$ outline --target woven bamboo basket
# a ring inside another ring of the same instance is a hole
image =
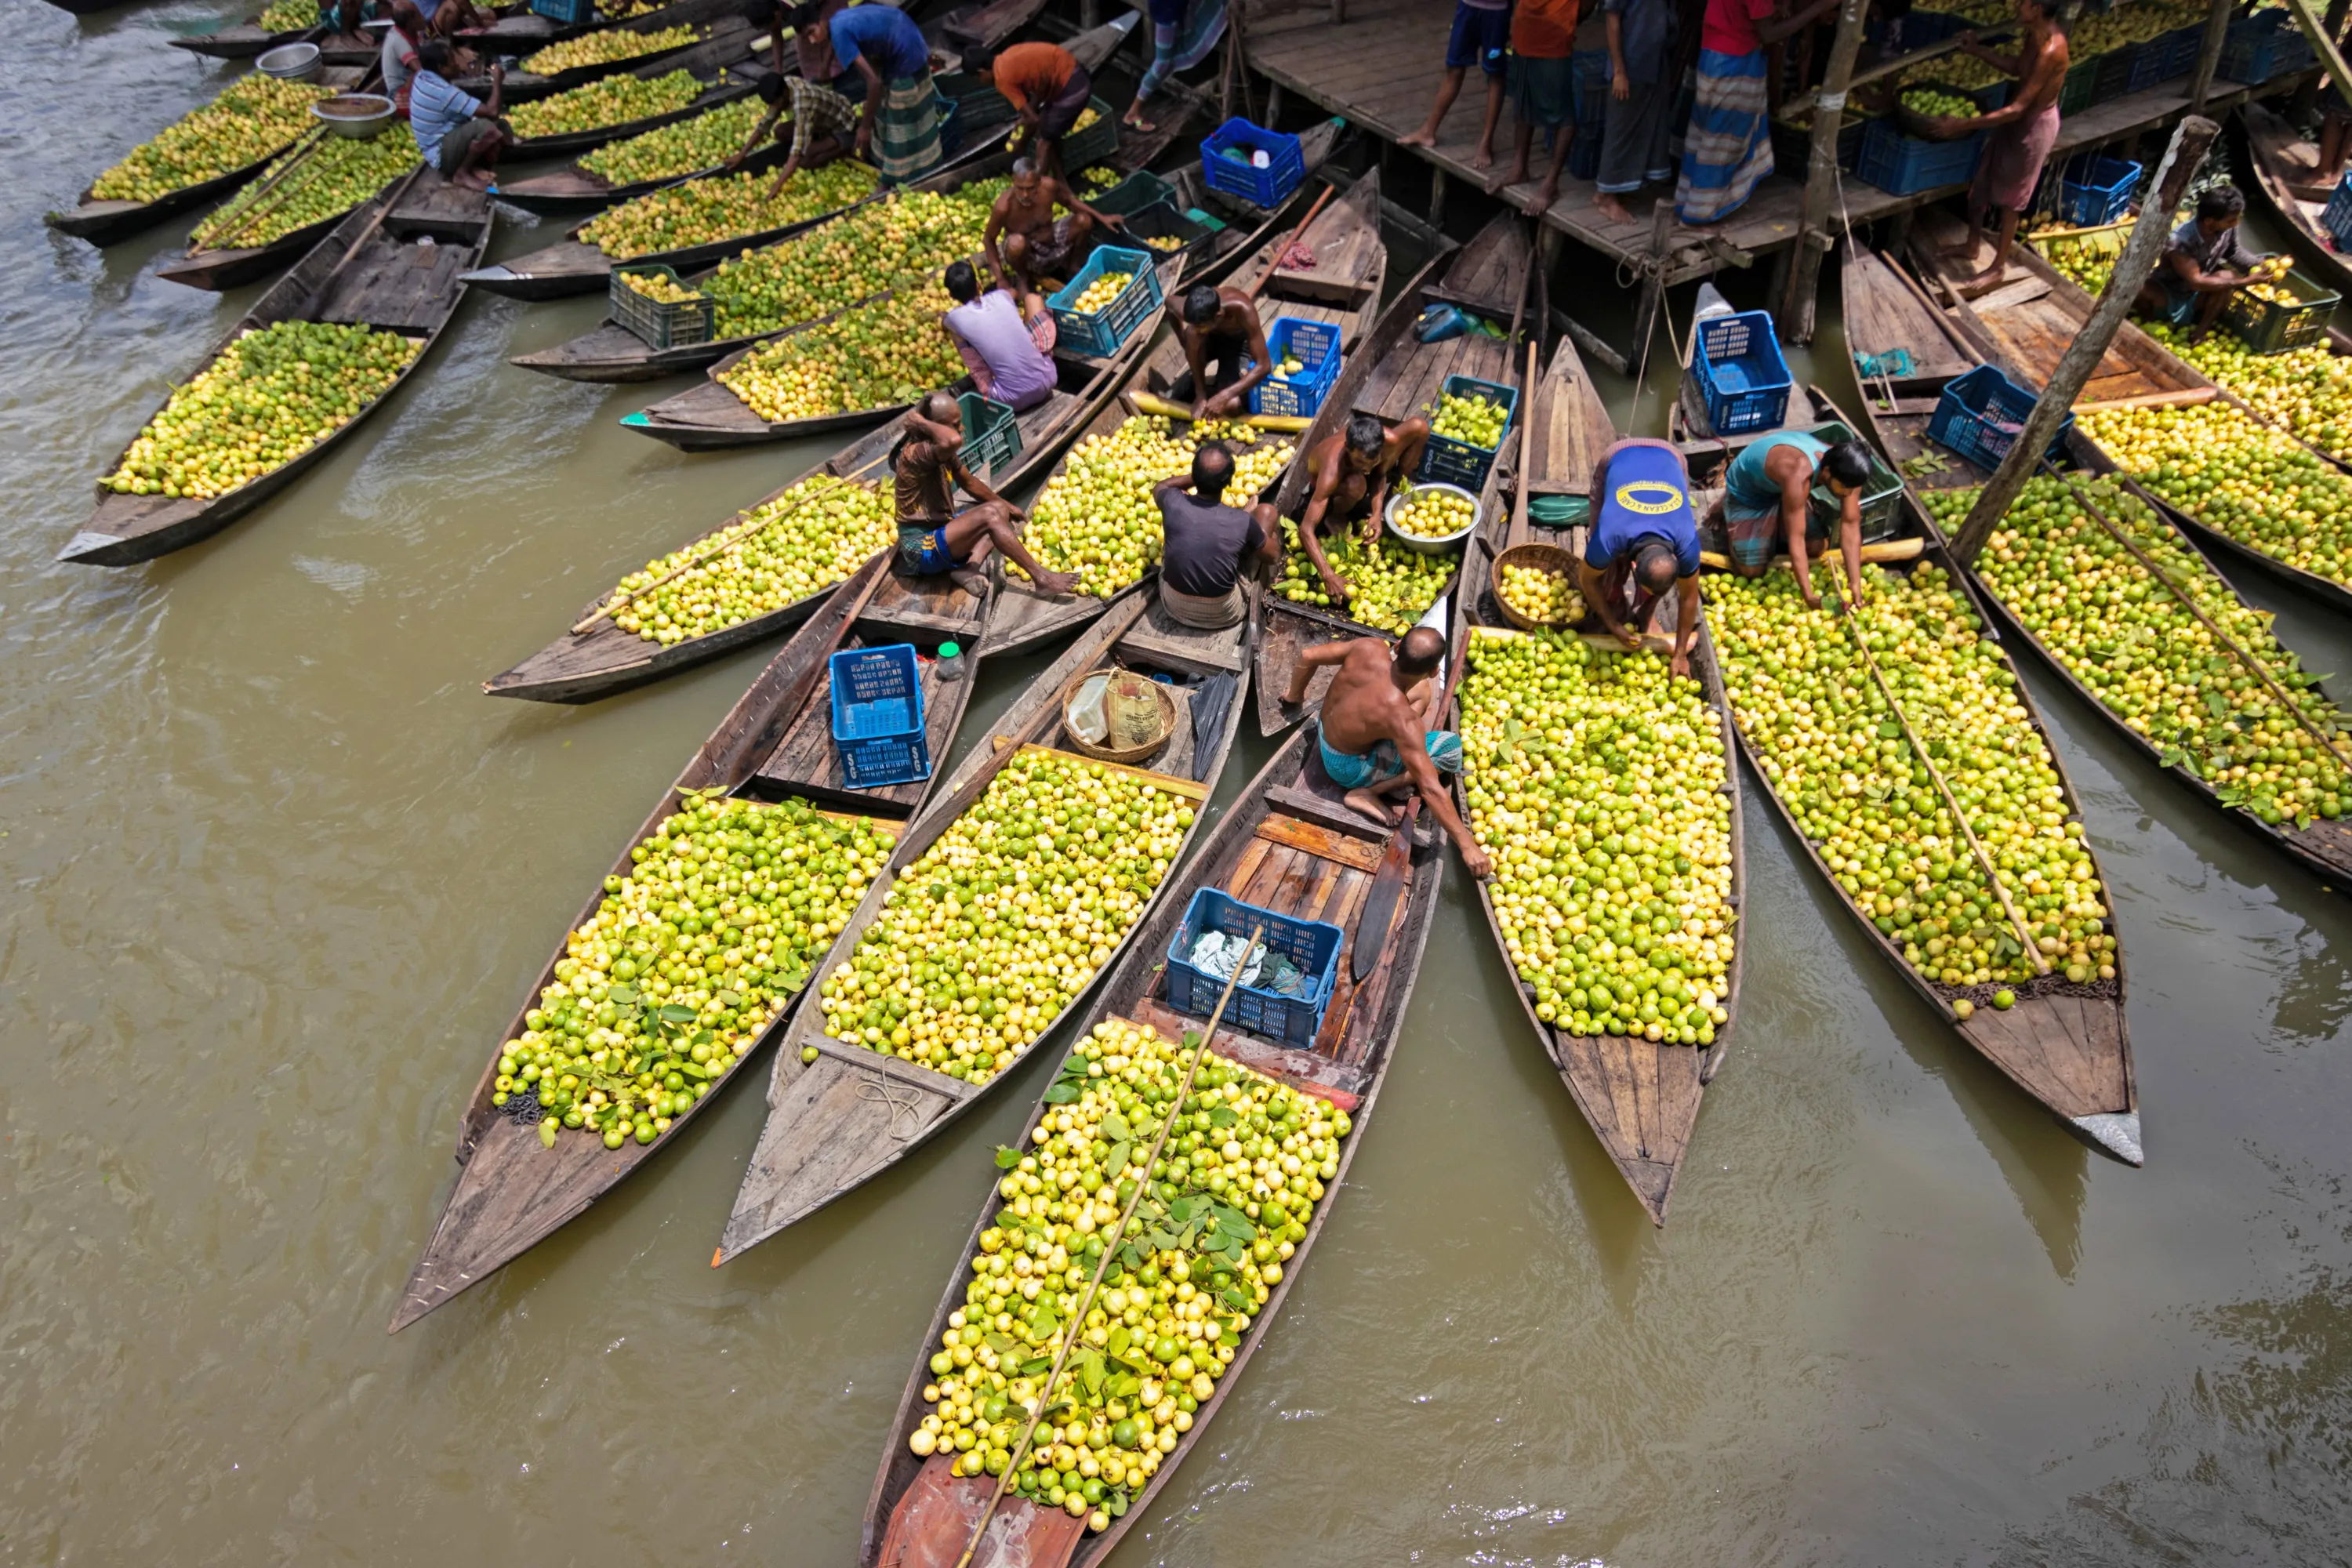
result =
[[[1497,610],[1513,626],[1522,630],[1566,627],[1572,620],[1538,621],[1522,615],[1501,597],[1500,585],[1506,567],[1533,567],[1565,575],[1572,584],[1575,581],[1575,556],[1570,550],[1552,544],[1528,542],[1505,550],[1495,563],[1495,595]]]
[[[1077,732],[1070,721],[1070,711],[1081,688],[1095,677],[1123,673],[1116,667],[1107,667],[1080,673],[1066,685],[1059,697],[1063,732],[1072,749],[1091,759],[1125,764],[1140,763],[1161,750],[1173,733],[1178,716],[1178,702],[1165,684],[1156,681],[1146,682],[1159,703],[1160,717],[1154,738],[1142,745],[1119,748],[1089,742]]]

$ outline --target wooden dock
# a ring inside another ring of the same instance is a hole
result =
[[[1335,24],[1323,3],[1270,13],[1252,5],[1245,48],[1251,69],[1285,93],[1297,95],[1381,137],[1389,153],[1409,152],[1428,161],[1437,173],[1431,221],[1440,221],[1448,188],[1482,188],[1492,173],[1470,166],[1484,105],[1483,85],[1473,73],[1443,125],[1435,149],[1394,147],[1424,120],[1442,76],[1452,8],[1434,0],[1348,0],[1345,22]],[[1686,283],[1791,247],[1800,229],[1802,181],[1776,172],[1721,228],[1717,247],[1679,227],[1669,230],[1665,282]],[[1651,255],[1652,216],[1644,195],[1632,197],[1633,222],[1607,224],[1593,206],[1594,183],[1563,176],[1559,195],[1541,218],[1546,226],[1629,267]],[[2057,154],[2106,145],[2174,119],[2188,108],[2189,79],[2183,78],[2102,103],[2063,121]],[[1959,184],[1898,197],[1847,174],[1843,180],[1845,219],[1831,216],[1833,228],[1895,216],[1963,191]],[[2207,99],[2209,113],[2225,112],[2257,90],[2265,96],[2287,90],[2304,79],[2298,74],[2276,79],[2256,89],[2217,79]],[[1507,165],[1515,120],[1507,106],[1497,134],[1498,167]],[[1532,193],[1534,180],[1504,192],[1506,199],[1523,200]],[[1531,163],[1540,178],[1541,142]]]

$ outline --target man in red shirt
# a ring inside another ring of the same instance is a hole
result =
[[[1050,178],[1065,175],[1060,146],[1088,106],[1092,96],[1091,76],[1069,51],[1047,41],[1014,44],[991,58],[984,50],[965,57],[966,70],[991,73],[995,86],[1017,112],[1021,128],[1014,152],[1037,154],[1042,171]]]
[[[1557,197],[1561,172],[1575,133],[1571,54],[1580,9],[1578,0],[1518,0],[1510,25],[1511,55],[1507,77],[1517,125],[1512,168],[1488,184],[1491,194],[1528,180],[1534,131],[1539,126],[1551,130],[1555,136],[1543,180],[1522,205],[1529,216],[1541,216]]]

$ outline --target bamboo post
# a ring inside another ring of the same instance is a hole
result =
[[[2194,116],[2203,113],[2216,72],[2232,8],[2232,0],[2210,0],[2205,31],[2191,80],[2189,111]]]
[[[1139,1182],[1117,1222],[1076,1310],[1069,1317],[1065,1342],[1038,1393],[1018,1447],[1013,1450],[959,1562],[958,1568],[970,1568],[994,1513],[1032,1446],[1042,1416],[1050,1406],[1050,1397],[1068,1359],[1079,1342],[1081,1329],[1117,1250],[1116,1243],[1126,1236],[1136,1209],[1150,1187]],[[1172,1105],[1181,1107],[1189,1097],[1201,1062],[1210,1054],[1211,1043],[1241,976],[1261,943],[1265,928],[1262,922],[1253,929],[1244,953],[1239,957],[1217,1005],[1200,1033],[1200,1039]],[[1172,1112],[1164,1118],[1151,1147],[1139,1165],[1147,1172],[1159,1158],[1175,1120]]]
[[[1649,259],[1635,316],[1632,358],[1637,366],[1645,365],[1649,342],[1664,301],[1669,230],[1673,220],[1674,197],[1671,193],[1663,193],[1656,198],[1654,212]]]
[[[1821,263],[1835,239],[1829,226],[1837,186],[1836,145],[1853,66],[1863,41],[1865,0],[1843,0],[1821,96],[1811,119],[1808,171],[1798,241],[1791,253],[1787,286],[1777,312],[1776,331],[1785,342],[1810,343],[1814,334]]]
[[[2290,12],[2311,43],[2333,86],[2338,100],[2352,107],[2352,76],[2327,27],[2309,0],[2286,0]]]
[[[2010,451],[1983,489],[1951,542],[1952,555],[1964,566],[1971,564],[1991,531],[2020,492],[2106,351],[2158,259],[2185,188],[2220,131],[2213,121],[2195,114],[2185,118],[2175,132],[2108,285],[2076,338],[2064,353]]]

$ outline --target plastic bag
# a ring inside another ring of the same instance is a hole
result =
[[[1066,714],[1072,731],[1089,744],[1102,745],[1110,728],[1105,711],[1105,696],[1111,679],[1107,672],[1089,677],[1080,686]]]
[[[1151,744],[1163,736],[1165,710],[1150,678],[1124,669],[1108,677],[1102,706],[1113,748],[1129,750]]]

